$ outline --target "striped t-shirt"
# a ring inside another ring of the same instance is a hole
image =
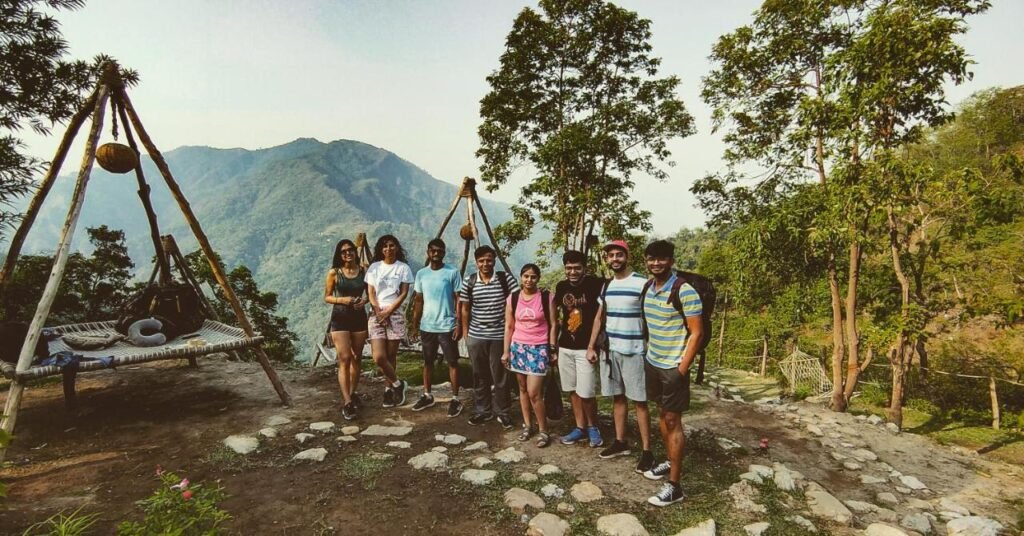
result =
[[[602,301],[605,309],[606,324],[605,328],[609,341],[609,349],[621,354],[641,356],[643,352],[644,345],[640,304],[640,295],[647,279],[635,273],[631,274],[623,279],[612,278],[609,282]]]
[[[674,273],[660,289],[655,289],[653,284],[644,299],[643,312],[648,330],[648,346],[646,355],[647,361],[656,367],[666,369],[676,367],[681,363],[683,354],[686,348],[686,341],[688,333],[685,320],[669,301],[671,289],[678,276]],[[679,289],[679,297],[685,317],[702,315],[702,302],[697,292],[691,285],[684,283]]]
[[[514,277],[506,272],[495,271],[490,281],[485,284],[479,276],[468,275],[464,278],[459,295],[460,302],[471,302],[469,325],[469,336],[479,339],[494,340],[502,340],[504,336],[505,322],[505,302],[508,295],[503,295],[501,283],[498,279],[499,273],[503,273],[506,279],[509,295],[520,288]],[[476,279],[472,292],[471,300],[469,286],[472,278]]]

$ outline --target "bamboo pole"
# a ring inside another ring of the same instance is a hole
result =
[[[460,277],[464,277],[470,253],[470,240],[465,240],[465,244],[464,251],[460,268]]]
[[[719,337],[718,338],[718,366],[722,368],[724,359],[724,336],[726,325],[728,306],[728,295],[726,295],[724,299]]]
[[[473,208],[474,204],[471,199],[466,203],[467,209],[467,222],[470,228],[472,236],[473,243],[473,247],[479,247],[479,238],[474,216]]]
[[[60,237],[52,270],[22,346],[16,368],[17,373],[26,372],[30,367],[36,346],[53,303],[65,270],[74,233],[83,203],[86,189],[95,157],[96,146],[102,130],[105,107],[108,97],[108,87],[102,83],[98,87],[93,112],[93,118],[71,203]],[[24,382],[16,376],[10,388],[1,420],[3,430],[9,433],[13,432],[25,386]],[[0,462],[3,458],[6,451],[0,451]]]
[[[249,337],[255,336],[255,332],[229,282],[206,235],[187,200],[172,175],[166,162],[146,131],[126,92],[119,90],[119,95],[131,122],[140,140],[163,177],[204,253],[215,277],[231,306],[241,327]],[[257,345],[253,349],[261,366],[264,370],[281,400],[286,405],[290,404],[290,398],[261,346]]]
[[[989,379],[989,385],[990,399],[993,418],[992,423],[992,429],[999,430],[1001,421],[1000,408],[998,398],[997,387],[995,378],[990,376]]]
[[[763,350],[761,358],[760,367],[760,376],[764,377],[766,374],[766,370],[768,354],[768,338],[766,334],[763,338]]]
[[[39,186],[19,224],[18,228],[12,237],[10,246],[3,267],[0,271],[0,296],[4,295],[25,239],[58,175],[68,152],[81,126],[89,115],[93,113],[99,90],[98,86],[72,117],[48,170]]]
[[[462,190],[461,188],[459,192],[456,196],[444,220],[443,221],[435,238],[440,238],[451,219],[454,215],[458,207],[458,205],[462,197],[461,194]]]
[[[496,240],[488,219],[480,201],[476,195],[474,189],[474,194],[471,199],[471,201],[477,204],[478,211],[483,222],[489,238],[499,260],[507,273],[513,273],[500,249]]]

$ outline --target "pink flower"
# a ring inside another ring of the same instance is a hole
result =
[[[179,483],[180,489],[185,490],[186,490],[190,482],[187,478],[185,478]]]
[[[156,476],[160,476],[164,474],[164,470],[161,465],[157,464],[155,472]]]
[[[183,500],[187,501],[191,499],[192,497],[192,493],[190,490],[186,490],[182,492],[182,496]]]

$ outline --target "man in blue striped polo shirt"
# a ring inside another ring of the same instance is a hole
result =
[[[677,284],[677,274],[673,269],[674,245],[664,239],[650,243],[645,250],[645,261],[652,280],[642,298],[642,306],[647,335],[645,370],[648,399],[657,402],[660,410],[659,424],[669,459],[643,474],[648,479],[659,480],[668,475],[668,481],[659,492],[648,499],[649,503],[656,506],[665,506],[682,500],[684,496],[679,484],[685,440],[680,414],[689,407],[689,372],[699,345],[686,343],[691,340],[698,341],[702,338],[703,324],[701,319],[702,303],[697,291],[687,283]]]

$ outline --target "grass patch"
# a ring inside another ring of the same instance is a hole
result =
[[[369,491],[375,489],[378,477],[394,466],[394,458],[385,456],[375,453],[352,455],[344,459],[341,465],[341,474],[345,479],[358,480],[361,484],[364,490]]]
[[[245,455],[240,454],[225,446],[220,446],[202,458],[201,463],[219,468],[227,471],[240,472],[251,468],[257,466],[251,459]]]
[[[47,535],[76,536],[89,534],[93,525],[98,521],[99,513],[84,514],[80,512],[84,506],[68,514],[62,512],[55,514],[40,522],[32,525],[23,532],[23,536]]]
[[[414,352],[399,352],[397,360],[397,367],[396,374],[400,379],[404,379],[412,386],[421,386],[423,382],[422,374],[423,368],[423,359],[422,354]],[[460,386],[471,387],[473,382],[471,365],[467,359],[460,359],[458,363],[458,377]],[[432,370],[431,378],[434,385],[449,382],[449,374],[447,365],[439,358]],[[376,366],[371,358],[363,358],[361,362],[362,370],[367,371],[376,371]]]

